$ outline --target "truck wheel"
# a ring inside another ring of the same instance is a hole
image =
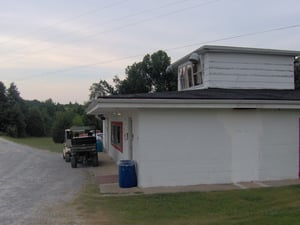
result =
[[[73,168],[77,168],[77,160],[76,156],[72,156],[74,157],[71,157],[71,167]]]
[[[70,162],[71,160],[70,154],[66,154],[65,157],[65,162]]]
[[[93,167],[95,167],[99,166],[98,158],[98,154],[95,154],[93,158],[92,163]]]

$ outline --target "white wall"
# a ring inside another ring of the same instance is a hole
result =
[[[281,179],[288,178],[297,178],[299,170],[299,134],[298,119],[300,116],[300,112],[292,111],[294,112],[286,111],[278,111],[275,113],[271,114],[264,117],[263,122],[262,131],[263,135],[260,139],[260,144],[263,148],[261,146],[260,153],[260,162],[264,162],[259,164],[259,179],[264,180],[274,179],[281,178]]]
[[[257,55],[253,54],[206,53],[204,56],[204,87],[225,88],[251,88],[258,89],[256,88],[279,89],[294,89],[294,68],[293,66],[294,58],[290,56]]]
[[[157,110],[141,110],[135,120],[134,148],[135,156],[138,166],[138,183],[140,187],[161,186],[171,186],[200,184],[223,183],[258,180],[298,178],[298,119],[300,111],[276,110],[222,110],[218,109],[206,110]]]
[[[129,136],[129,132],[128,127],[129,117],[131,117],[135,122],[135,114],[129,114],[126,112],[121,111],[116,113],[107,115],[106,118],[105,123],[106,131],[104,135],[108,135],[105,142],[105,149],[112,158],[117,162],[121,160],[125,160],[130,159],[130,155],[129,142],[130,141]],[[120,151],[112,145],[111,144],[111,123],[112,121],[117,122],[122,122],[123,126],[123,152]]]

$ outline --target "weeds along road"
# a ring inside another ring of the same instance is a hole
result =
[[[71,200],[80,190],[82,186],[86,181],[86,177],[87,173],[84,168],[72,169],[69,163],[65,163],[60,154],[33,149],[29,147],[13,143],[0,138],[0,225],[38,224],[60,224],[65,222],[58,220],[57,215],[53,215],[51,209],[64,203]],[[63,217],[65,215],[59,215]]]

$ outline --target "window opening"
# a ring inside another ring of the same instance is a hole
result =
[[[122,122],[116,122],[112,121],[111,124],[111,143],[115,148],[121,152],[123,152],[123,127]]]
[[[179,86],[182,90],[185,89],[195,86],[201,85],[203,83],[201,66],[200,66],[199,62],[198,64],[189,62],[179,66],[178,71],[179,80],[180,84]]]
[[[186,66],[189,67],[187,69],[188,77],[188,81],[189,87],[195,86],[193,84],[192,69],[190,65]]]

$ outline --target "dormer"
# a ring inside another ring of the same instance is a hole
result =
[[[203,46],[183,58],[172,64],[173,68],[178,68],[178,91],[210,88],[245,89],[294,89],[294,65],[295,57],[300,55],[300,51],[293,51],[266,49],[236,47],[216,46]]]
[[[201,57],[200,55],[196,53],[192,53],[188,61],[178,66],[178,90],[183,90],[192,89],[203,86],[203,72],[202,68],[203,68]]]

